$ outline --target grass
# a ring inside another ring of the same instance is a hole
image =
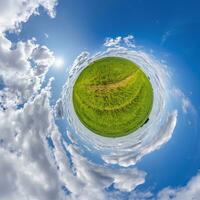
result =
[[[134,131],[140,127],[146,122],[148,121],[148,117],[152,108],[153,100],[153,91],[152,86],[148,78],[145,74],[136,64],[129,60],[118,57],[106,57],[95,61],[87,66],[81,73],[74,84],[73,93],[73,102],[75,111],[81,122],[89,129],[95,133],[107,137],[119,137],[124,136]]]

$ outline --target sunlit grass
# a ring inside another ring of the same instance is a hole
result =
[[[73,91],[73,102],[75,110],[80,120],[87,128],[100,135],[108,137],[118,137],[126,135],[134,131],[144,124],[148,119],[149,114],[152,108],[153,100],[153,91],[152,86],[148,78],[142,70],[135,64],[129,60],[118,57],[106,57],[92,63],[82,71],[75,83]]]

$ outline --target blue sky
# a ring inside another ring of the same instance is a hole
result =
[[[64,57],[66,62],[66,66],[71,64],[74,58],[83,50],[98,51],[106,37],[126,36],[130,34],[134,35],[137,44],[144,46],[148,50],[153,49],[156,56],[167,61],[172,69],[176,84],[180,85],[181,89],[191,98],[194,105],[199,109],[200,90],[196,87],[200,84],[199,76],[200,72],[200,61],[197,56],[200,55],[200,40],[199,36],[200,32],[200,21],[199,6],[197,1],[144,1],[140,0],[136,1],[117,1],[111,0],[107,2],[90,0],[92,1],[60,1],[57,9],[57,14],[56,18],[52,20],[45,14],[31,18],[28,23],[23,26],[20,37],[25,39],[33,37],[36,37],[39,42],[45,44],[58,55]],[[200,143],[199,136],[193,125],[187,125],[187,121],[191,116],[181,116],[173,137],[170,142],[158,151],[146,156],[138,165],[147,171],[148,175],[145,186],[148,188],[154,186],[156,191],[168,186],[177,186],[186,184],[191,177],[195,175],[200,167],[200,155],[198,150]],[[66,77],[61,77],[62,72],[57,72],[52,72],[61,83],[56,88],[61,86]],[[45,38],[44,33],[48,34],[50,38]]]
[[[178,71],[173,74],[177,76],[175,80],[184,85],[184,89],[186,93],[193,90],[194,86],[198,84],[198,74],[200,73],[199,60],[198,60],[200,40],[199,38],[200,28],[199,24],[200,22],[199,5],[198,1],[169,1],[165,2],[157,1],[131,1],[127,0],[122,3],[119,1],[110,0],[106,3],[103,1],[66,1],[60,0],[57,9],[56,19],[50,20],[46,13],[42,9],[40,16],[32,16],[28,22],[22,26],[22,31],[19,36],[13,35],[18,39],[27,39],[32,37],[36,37],[38,41],[54,50],[55,54],[60,55],[66,58],[66,65],[69,65],[77,55],[79,53],[84,50],[97,51],[101,46],[106,37],[125,36],[129,34],[134,35],[137,43],[144,46],[147,49],[153,49],[159,58],[163,58],[167,57],[167,61],[173,69]],[[189,84],[185,84],[185,75],[189,74],[191,78]],[[48,33],[49,39],[45,38],[44,33]]]
[[[146,171],[147,175],[145,183],[136,188],[142,191],[146,191],[150,190],[155,195],[161,190],[169,186],[174,188],[186,185],[191,178],[197,174],[200,168],[200,140],[198,115],[200,111],[200,58],[199,60],[200,52],[200,3],[196,0],[172,0],[166,1],[154,0],[150,1],[138,0],[126,0],[122,1],[118,0],[110,0],[106,1],[94,0],[60,0],[56,9],[56,17],[50,20],[45,11],[40,7],[40,16],[31,16],[28,22],[23,25],[20,34],[11,33],[7,33],[7,37],[12,41],[26,40],[35,37],[39,43],[45,45],[54,52],[55,56],[62,57],[65,63],[63,68],[59,69],[53,68],[48,72],[47,77],[54,77],[52,96],[51,101],[53,105],[59,97],[66,79],[64,75],[78,54],[85,50],[92,52],[96,52],[102,49],[102,45],[107,37],[112,37],[134,35],[136,44],[143,47],[146,52],[153,51],[153,55],[160,60],[164,59],[172,74],[173,84],[182,90],[185,95],[191,101],[196,113],[189,111],[187,114],[182,111],[180,99],[178,99],[173,103],[179,112],[177,125],[170,141],[159,149],[143,157],[136,165],[139,169]],[[64,135],[66,129],[64,121],[58,121],[59,128]],[[126,199],[130,195],[127,194]],[[45,34],[49,35],[46,38]]]

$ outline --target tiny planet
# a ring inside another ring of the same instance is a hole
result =
[[[74,109],[79,119],[83,125],[96,134],[106,137],[120,137],[132,133],[145,124],[149,118],[153,103],[153,89],[150,81],[148,77],[141,68],[130,60],[120,57],[105,57],[94,61],[84,68],[78,77],[73,87],[73,101]]]

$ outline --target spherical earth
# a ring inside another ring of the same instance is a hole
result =
[[[73,103],[75,111],[82,124],[93,132],[102,136],[109,137],[119,137],[127,135],[133,132],[146,123],[152,108],[153,100],[153,91],[151,83],[147,76],[138,65],[127,59],[119,57],[105,57],[89,64],[80,74],[75,82],[73,89]]]

